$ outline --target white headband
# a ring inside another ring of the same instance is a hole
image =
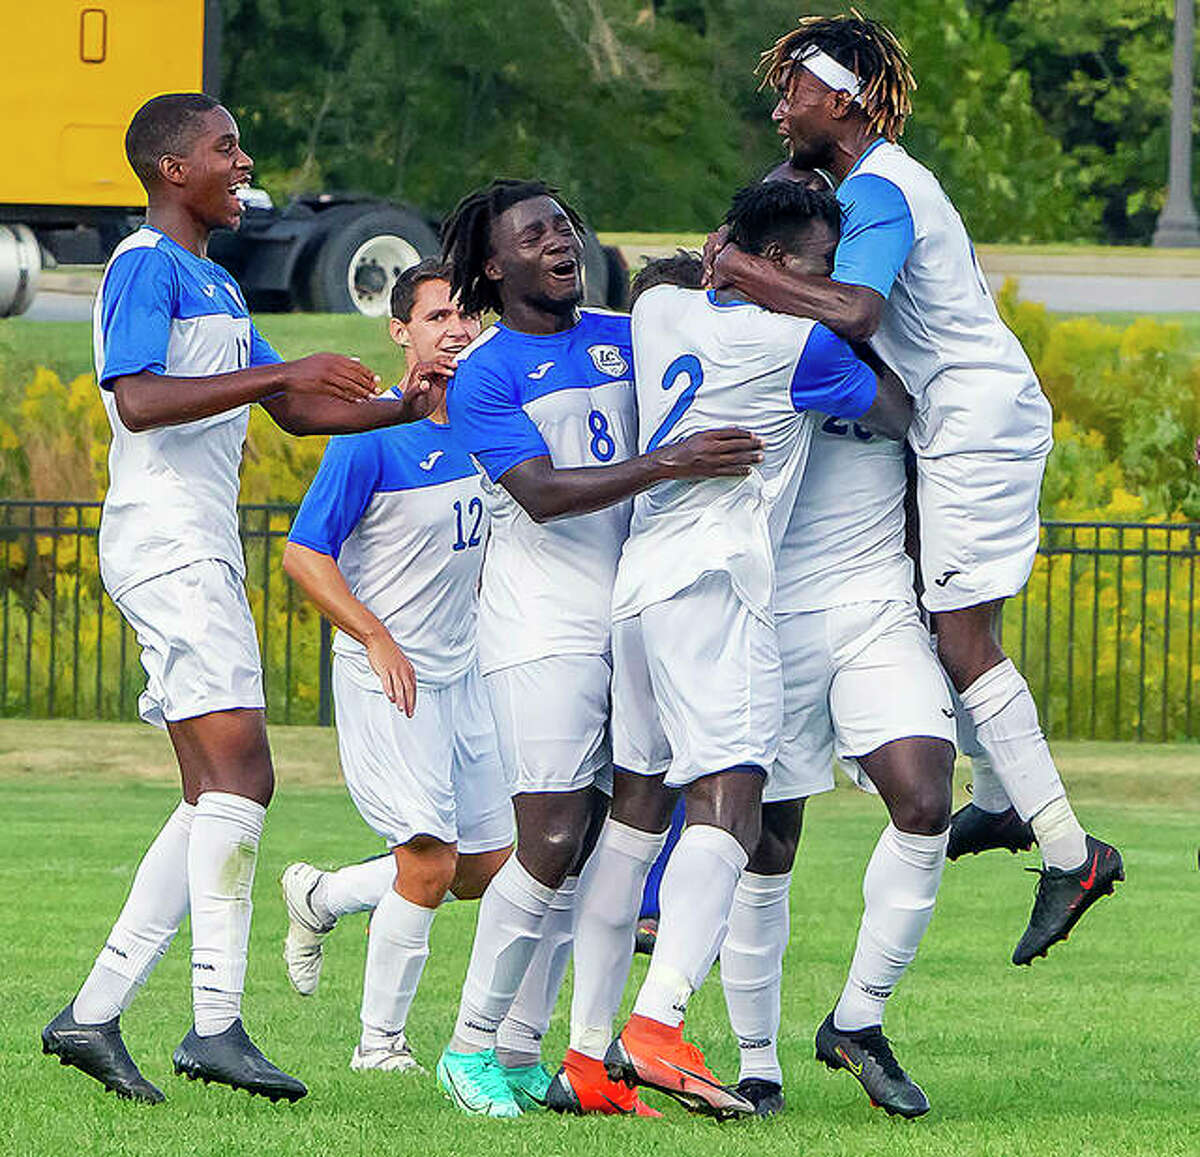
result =
[[[791,56],[792,60],[806,68],[832,89],[846,91],[857,102],[862,86],[858,76],[815,45],[807,45],[796,49]]]

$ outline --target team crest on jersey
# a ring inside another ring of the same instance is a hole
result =
[[[598,344],[588,347],[588,352],[597,369],[611,377],[618,378],[627,374],[630,369],[618,346],[609,344]]]

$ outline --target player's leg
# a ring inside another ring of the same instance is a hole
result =
[[[684,787],[688,822],[663,876],[659,939],[632,1016],[605,1056],[610,1075],[664,1089],[695,1110],[722,1116],[752,1113],[753,1105],[715,1080],[697,1048],[682,1040],[682,1020],[690,994],[701,984],[721,946],[738,880],[760,837],[763,781],[777,754],[782,708],[782,683],[775,627],[756,618],[736,594],[727,575],[715,573],[700,580],[682,594],[642,611],[643,634],[655,698],[673,757],[666,784]]]
[[[1005,598],[1017,594],[1031,574],[1038,537],[1037,503],[1045,459],[992,461],[987,455],[958,454],[941,459],[918,459],[918,501],[920,506],[925,606],[935,615],[939,659],[961,697],[996,776],[1021,819],[1029,822],[1040,845],[1044,865],[1029,926],[1013,953],[1014,963],[1028,964],[1066,934],[1092,903],[1125,877],[1117,849],[1085,833],[1073,813],[1041,727],[1029,687],[997,641],[995,626]]]
[[[289,979],[299,995],[312,995],[317,988],[323,963],[324,938],[343,916],[374,909],[393,883],[395,876],[395,860],[390,852],[326,872],[304,861],[289,864],[281,874],[280,883],[288,918],[288,926],[283,953]]]
[[[615,766],[611,810],[581,881],[576,920],[570,1044],[547,1100],[556,1111],[638,1113],[641,1104],[627,1087],[609,1081],[602,1064],[631,963],[634,933],[645,878],[662,847],[676,793],[662,784],[671,755],[657,715],[644,654],[638,618],[614,623],[613,640],[612,734]]]
[[[273,790],[273,772],[266,733],[265,714],[261,709],[236,709],[170,722],[168,728],[183,776],[185,798],[196,801],[188,854],[189,909],[191,926],[194,1025],[176,1050],[172,1062],[177,1073],[233,1086],[276,1099],[295,1100],[306,1092],[304,1085],[269,1062],[247,1036],[241,1021],[241,1003],[247,960],[255,868],[265,812]]]
[[[801,833],[805,799],[797,798],[764,803],[762,809],[762,833],[735,890],[726,936],[720,952],[722,986],[731,1026],[739,1044],[740,1066],[737,1092],[753,1104],[757,1116],[772,1116],[784,1108],[783,1077],[778,1055],[778,1039],[780,1026],[783,959],[790,933],[790,894],[792,871]]]
[[[496,1033],[511,1007],[540,942],[547,913],[581,853],[596,804],[593,780],[609,759],[606,741],[610,669],[606,659],[596,656],[559,656],[492,673],[484,678],[496,725],[500,754],[513,794],[519,849],[498,872],[481,899],[473,946],[453,1036],[437,1068],[442,1085],[461,1109],[492,1115],[515,1116],[520,1110],[495,1059]],[[559,903],[567,903],[575,888],[569,883]]]
[[[883,603],[852,606],[829,611],[835,670],[829,701],[841,757],[855,760],[883,797],[891,820],[880,837],[863,878],[864,909],[854,956],[841,997],[817,1033],[817,1057],[832,1068],[848,1068],[875,1102],[890,1112],[914,1117],[929,1110],[928,1098],[897,1063],[883,1029],[885,1003],[914,957],[931,918],[944,863],[949,823],[954,756],[954,722],[948,689],[928,646],[926,634],[912,603]]]

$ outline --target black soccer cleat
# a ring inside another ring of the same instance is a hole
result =
[[[118,1097],[147,1104],[156,1104],[165,1100],[162,1091],[143,1077],[126,1048],[120,1030],[120,1015],[98,1025],[81,1024],[74,1020],[72,1001],[42,1030],[42,1053],[57,1056],[62,1065],[71,1065],[100,1082],[106,1090],[115,1092]]]
[[[1030,823],[1022,820],[1012,807],[1000,813],[987,812],[971,802],[952,814],[946,858],[952,861],[966,854],[976,854],[993,849],[1006,849],[1013,853],[1030,850],[1035,842]]]
[[[740,1080],[735,1087],[735,1091],[754,1106],[754,1115],[763,1118],[771,1117],[783,1111],[785,1107],[785,1100],[782,1087],[779,1083],[760,1078],[750,1077]]]
[[[273,1102],[282,1099],[294,1102],[305,1096],[308,1090],[303,1083],[274,1066],[252,1042],[244,1030],[241,1020],[237,1018],[229,1028],[214,1036],[199,1036],[192,1027],[173,1054],[174,1072],[193,1080],[200,1079],[207,1083],[214,1081],[238,1089],[244,1089],[252,1095],[263,1095]]]
[[[1038,956],[1046,956],[1049,948],[1058,941],[1064,940],[1087,909],[1099,899],[1114,892],[1115,884],[1125,878],[1122,858],[1117,849],[1088,835],[1086,839],[1087,856],[1080,868],[1069,871],[1053,868],[1027,869],[1040,875],[1029,925],[1011,956],[1015,965],[1029,965]]]
[[[818,1029],[815,1042],[816,1058],[831,1069],[845,1069],[855,1077],[867,1093],[872,1105],[883,1108],[888,1115],[899,1115],[910,1119],[924,1115],[930,1108],[929,1100],[924,1092],[899,1065],[880,1025],[848,1033],[836,1030],[831,1012]]]
[[[634,953],[648,956],[652,956],[655,948],[657,937],[659,920],[655,917],[644,917],[638,921],[635,932]]]

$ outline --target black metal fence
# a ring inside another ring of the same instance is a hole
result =
[[[1027,590],[1007,605],[1004,643],[1037,696],[1046,732],[1060,737],[1145,740],[1200,738],[1200,631],[1196,586],[1200,523],[1134,524],[1052,522],[1044,524],[1039,556]],[[0,714],[7,716],[109,719],[131,719],[144,681],[136,639],[100,586],[97,553],[99,503],[0,501]],[[247,505],[239,511],[247,565],[247,588],[261,638],[269,716],[274,723],[330,723],[329,626],[283,574],[280,559],[295,506]]]

